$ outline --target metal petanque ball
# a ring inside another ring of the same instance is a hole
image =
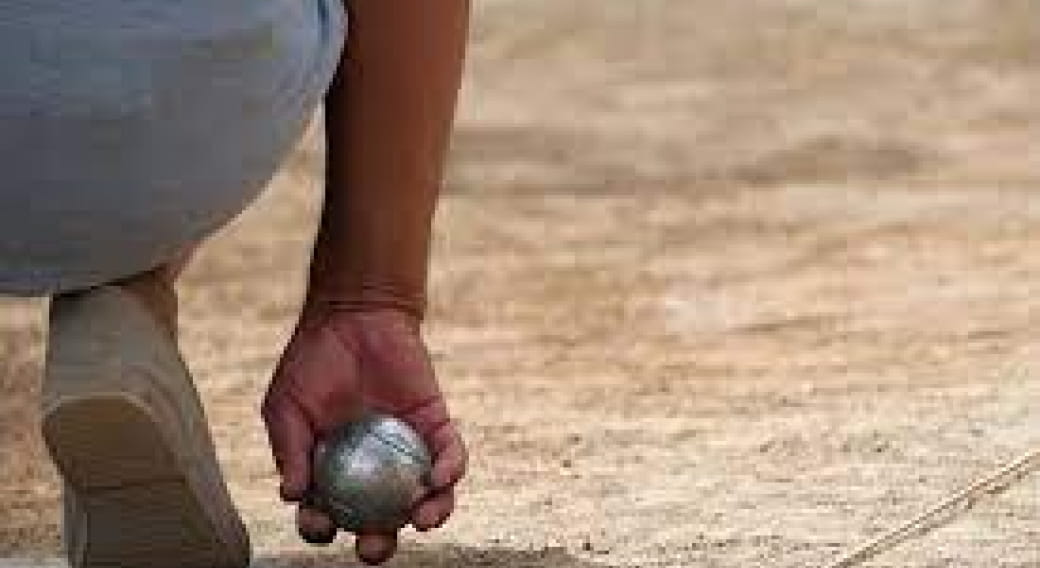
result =
[[[407,523],[414,495],[425,484],[432,467],[430,454],[419,435],[405,422],[387,415],[370,414],[345,425],[318,443],[314,453],[311,502],[330,516],[339,527],[349,531],[394,531]]]

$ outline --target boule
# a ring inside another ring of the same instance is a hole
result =
[[[347,423],[327,436],[316,445],[313,457],[311,503],[329,515],[339,528],[352,532],[379,532],[394,531],[407,524],[414,498],[428,482],[432,465],[430,453],[419,435],[406,423],[394,417],[380,414],[367,414],[360,419]]]

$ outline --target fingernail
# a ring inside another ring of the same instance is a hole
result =
[[[415,527],[418,532],[427,532],[433,528],[433,524],[431,521],[429,513],[424,511],[425,512],[420,513],[416,520],[414,524]]]
[[[323,534],[307,534],[301,533],[301,538],[308,544],[321,546],[328,545],[334,542],[336,533],[334,532]]]

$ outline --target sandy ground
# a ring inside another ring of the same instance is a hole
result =
[[[452,158],[449,192],[440,211],[428,335],[444,384],[473,450],[473,465],[454,521],[436,535],[409,535],[395,566],[524,568],[812,566],[910,516],[957,485],[1040,443],[1040,351],[1033,349],[1040,326],[1040,105],[1040,5],[1034,0],[567,0],[478,0],[469,75]],[[250,526],[262,567],[341,566],[347,545],[311,550],[296,541],[288,512],[275,499],[276,479],[255,408],[297,307],[319,193],[315,178],[321,155],[311,136],[259,202],[204,249],[183,279],[183,347],[198,377],[232,490]],[[57,485],[35,429],[42,328],[42,302],[0,299],[0,557],[53,557],[57,550]],[[1040,476],[1034,476],[933,533],[869,564],[881,567],[1040,567]]]

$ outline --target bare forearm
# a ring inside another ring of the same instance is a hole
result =
[[[421,316],[425,306],[425,289],[432,219],[442,181],[445,155],[460,82],[469,8],[469,0],[344,0],[350,15],[351,27],[346,49],[336,77],[326,97],[327,172],[325,202],[311,270],[310,301],[331,301],[345,308],[390,307],[404,309]]]

